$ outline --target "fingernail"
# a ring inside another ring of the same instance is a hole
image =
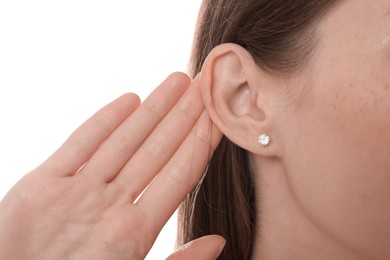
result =
[[[214,259],[217,259],[219,257],[223,250],[226,244],[226,240],[225,239],[216,253]]]

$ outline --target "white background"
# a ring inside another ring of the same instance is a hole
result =
[[[185,1],[181,0],[124,1],[78,0],[1,0],[0,6],[0,200],[18,179],[41,163],[64,141],[71,132],[98,109],[121,94],[127,92],[134,92],[140,95],[142,100],[172,71],[186,71],[200,0]],[[172,251],[175,238],[176,220],[174,216],[167,224],[147,259],[163,259]]]

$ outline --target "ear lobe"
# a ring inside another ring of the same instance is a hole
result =
[[[273,143],[269,145],[266,149],[260,146],[258,142],[259,135],[266,132],[271,135],[271,118],[267,115],[265,90],[263,94],[262,85],[267,84],[262,76],[259,68],[249,53],[239,45],[229,43],[220,45],[214,48],[207,58],[203,66],[200,78],[203,98],[207,110],[212,120],[225,136],[241,147],[253,153],[267,155],[271,155]]]

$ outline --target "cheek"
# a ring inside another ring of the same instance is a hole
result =
[[[289,129],[296,138],[293,142],[287,144],[291,149],[286,151],[286,162],[289,166],[288,176],[291,190],[297,201],[306,213],[318,226],[352,247],[363,248],[373,251],[372,247],[381,248],[389,248],[385,244],[390,238],[390,226],[387,219],[390,214],[390,93],[389,85],[390,80],[385,77],[374,76],[369,72],[348,77],[344,74],[332,81],[324,80],[327,84],[313,83],[303,100],[300,108],[294,116],[295,120]]]

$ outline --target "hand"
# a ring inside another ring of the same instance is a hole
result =
[[[124,95],[100,110],[71,135],[67,141],[44,163],[23,178],[14,186],[0,203],[0,259],[143,259],[151,248],[159,232],[180,203],[199,180],[211,155],[221,138],[221,134],[211,122],[204,108],[197,79],[191,83],[188,77],[180,73],[175,73],[168,77],[141,105],[138,97],[132,93]],[[173,255],[176,260],[178,256],[190,258],[192,251],[188,249],[202,245],[197,254],[214,258],[225,242],[221,237],[211,236],[194,242],[192,246]]]

